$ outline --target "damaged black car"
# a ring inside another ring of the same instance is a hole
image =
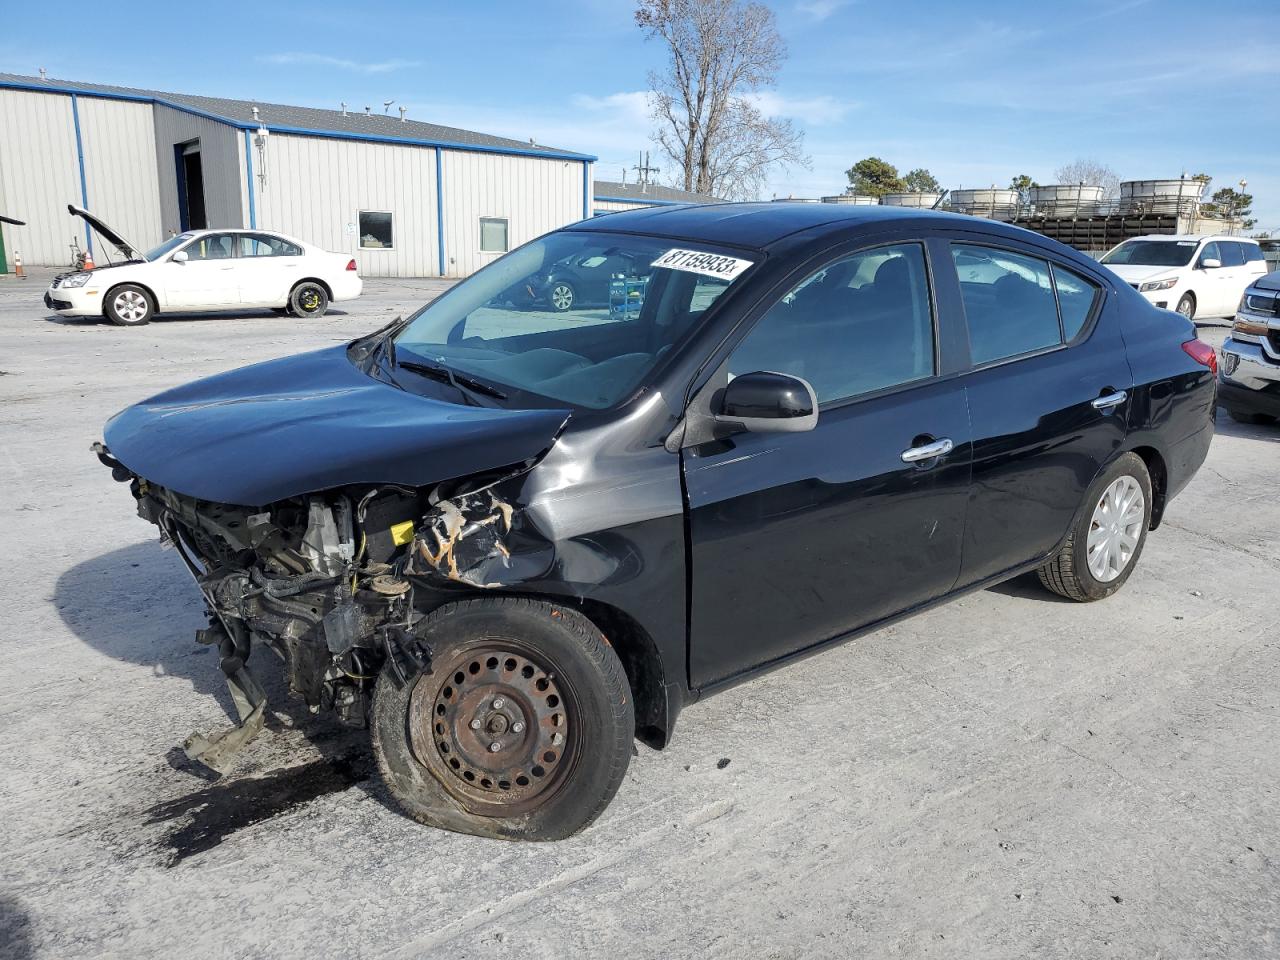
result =
[[[1079,601],[1111,596],[1131,575],[1150,531],[1205,458],[1212,433],[1215,356],[1183,318],[1155,308],[1098,264],[1046,238],[996,222],[887,207],[728,204],[626,212],[553,232],[511,252],[409,317],[349,344],[247,367],[167,391],[115,415],[95,451],[183,560],[203,595],[210,621],[197,639],[216,646],[240,716],[234,728],[186,741],[188,755],[218,770],[263,726],[266,697],[250,666],[259,650],[283,659],[293,695],[369,730],[381,773],[395,799],[418,821],[471,834],[528,839],[562,839],[592,823],[620,787],[635,738],[661,749],[688,703],[952,597],[1034,570],[1052,591]],[[562,262],[615,264],[601,295],[537,310],[508,296]]]

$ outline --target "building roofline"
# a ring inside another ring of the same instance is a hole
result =
[[[566,160],[595,163],[599,158],[592,155],[551,149],[525,148],[465,143],[440,139],[412,138],[280,125],[267,122],[240,121],[148,93],[131,93],[81,88],[53,82],[0,80],[0,88],[153,104],[224,124],[236,129],[252,131],[264,127],[271,133],[447,149],[457,151]]]
[[[642,206],[687,205],[690,201],[667,200],[637,197],[624,197],[595,194],[594,199],[598,201],[627,203]]]

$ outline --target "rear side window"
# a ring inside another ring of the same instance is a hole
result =
[[[729,369],[733,376],[759,371],[781,372],[800,377],[810,382],[820,403],[838,401],[930,377],[934,372],[933,320],[925,260],[921,246],[913,243],[873,248],[836,261],[802,280],[768,310],[730,356]]]
[[[1244,251],[1246,262],[1264,262],[1265,258],[1260,246],[1253,244],[1242,244]]]
[[[954,244],[952,252],[960,282],[969,333],[972,363],[981,364],[1016,356],[1059,344],[1062,339],[1049,265],[1046,261],[998,249]]]
[[[1062,324],[1064,341],[1069,342],[1079,334],[1090,314],[1100,291],[1098,286],[1072,271],[1054,264],[1051,268],[1054,278]]]
[[[1237,242],[1225,241],[1218,244],[1222,254],[1223,267],[1232,267],[1241,266],[1245,263],[1244,256],[1243,245]]]

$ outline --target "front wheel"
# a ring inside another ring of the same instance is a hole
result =
[[[112,323],[123,326],[139,326],[147,324],[153,316],[154,310],[150,296],[143,288],[132,284],[124,284],[110,291],[104,303],[104,313]]]
[[[291,293],[289,301],[289,309],[296,316],[305,318],[310,317],[321,317],[325,312],[329,304],[329,298],[325,289],[318,283],[307,281],[297,285]]]
[[[568,282],[558,281],[551,286],[548,296],[551,304],[557,312],[565,312],[572,308],[576,298],[576,291]]]
[[[1176,312],[1188,319],[1193,319],[1195,311],[1195,297],[1191,294],[1186,292],[1179,300],[1176,307]]]
[[[1146,465],[1136,454],[1126,453],[1119,458],[1091,485],[1070,536],[1057,555],[1038,569],[1041,584],[1053,592],[1073,600],[1085,602],[1102,599],[1115,593],[1127,581],[1141,554],[1150,524],[1152,504],[1152,485]]]
[[[388,664],[376,684],[370,722],[374,752],[386,785],[401,807],[418,822],[468,834],[511,839],[552,840],[568,837],[592,823],[616,793],[629,763],[634,716],[628,683],[619,660],[599,630],[578,612],[555,604],[519,598],[487,598],[446,605],[428,616],[417,633],[431,651],[430,668],[401,684]]]

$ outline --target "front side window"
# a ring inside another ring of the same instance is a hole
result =
[[[280,238],[267,235],[251,235],[241,234],[239,238],[239,257],[299,256],[303,253],[299,247]]]
[[[170,252],[188,242],[192,239],[192,235],[188,233],[182,233],[169,238],[159,245],[144,254],[144,260],[154,262],[160,259]]]
[[[1218,243],[1211,242],[1204,245],[1199,258],[1198,262],[1202,267],[1206,260],[1217,260],[1223,264],[1223,256]]]
[[[188,260],[195,261],[229,259],[235,256],[234,251],[235,238],[228,234],[213,234],[200,237],[185,248]]]
[[[358,215],[359,246],[363,249],[393,249],[393,216],[390,212],[361,211]]]
[[[711,250],[692,241],[680,242],[649,237],[597,234],[577,230],[551,233],[525,245],[467,278],[418,312],[395,340],[397,362],[407,370],[397,380],[414,389],[413,364],[439,367],[480,380],[508,394],[507,405],[546,405],[546,401],[596,409],[608,408],[628,396],[695,326],[713,303],[722,298],[759,259],[758,255]]]
[[[480,226],[480,252],[508,252],[508,220],[504,218],[485,218],[481,217],[479,222]]]
[[[1190,263],[1196,251],[1197,241],[1191,240],[1140,240],[1136,239],[1124,242],[1104,256],[1100,262],[1108,265],[1185,266]]]
[[[955,244],[952,253],[958,273],[969,333],[971,360],[976,365],[1016,356],[1052,346],[1063,341],[1048,262],[999,249]]]
[[[874,248],[839,260],[809,276],[784,296],[760,319],[730,357],[729,370],[733,377],[758,371],[788,373],[810,382],[821,404],[842,400],[932,376],[934,369],[933,319],[923,250],[919,244],[910,243]]]

